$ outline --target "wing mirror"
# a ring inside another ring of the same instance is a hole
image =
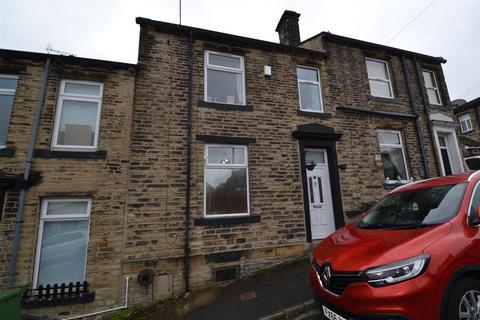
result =
[[[469,224],[472,226],[479,226],[480,224],[480,207],[479,207],[475,210],[475,214],[471,214],[469,217]]]

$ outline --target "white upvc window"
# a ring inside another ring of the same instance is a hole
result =
[[[18,78],[17,76],[10,75],[0,74],[0,149],[5,148],[7,140],[10,117],[17,86]]]
[[[392,180],[407,181],[409,178],[404,147],[403,144],[401,134],[399,131],[385,130],[378,130],[378,137],[381,155],[383,162],[384,176],[385,180],[389,181]]]
[[[429,70],[422,70],[422,72],[429,102],[430,104],[435,105],[442,105],[441,98],[438,86],[434,72]]]
[[[245,105],[245,81],[244,58],[241,56],[209,51],[205,51],[205,78],[204,101],[218,103],[237,105]]]
[[[368,77],[371,95],[377,97],[392,98],[394,97],[391,78],[389,68],[387,61],[380,60],[376,59],[366,58],[365,60],[367,68]]]
[[[54,198],[42,200],[41,214],[37,246],[33,286],[36,288],[41,285],[54,284],[83,282],[85,279],[85,274],[87,255],[91,206],[91,198]]]
[[[466,133],[473,130],[472,122],[471,121],[470,114],[468,113],[460,116],[459,119],[461,131],[462,133]]]
[[[239,145],[209,145],[205,145],[205,163],[204,186],[204,211],[205,217],[227,217],[249,215],[250,211],[248,163],[248,147]]]
[[[301,66],[297,66],[297,80],[298,82],[300,110],[304,111],[315,112],[323,113],[323,106],[319,70],[315,68]]]
[[[101,107],[103,91],[103,84],[97,82],[62,80],[60,86],[52,144],[52,149],[77,150],[83,150],[87,151],[97,149],[100,121]]]

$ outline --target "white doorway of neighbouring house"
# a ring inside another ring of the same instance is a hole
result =
[[[318,239],[322,239],[326,237],[335,230],[335,223],[333,213],[333,209],[331,189],[327,154],[326,149],[305,149],[306,170],[306,174],[309,204],[310,223],[312,240]]]
[[[461,172],[463,171],[459,149],[458,144],[456,138],[454,129],[448,131],[444,129],[442,130],[435,130],[436,139],[440,163],[441,175],[449,175]]]

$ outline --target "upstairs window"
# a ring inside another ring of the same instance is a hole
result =
[[[5,148],[7,140],[11,112],[16,90],[18,78],[17,76],[5,75],[0,74],[0,149]]]
[[[389,98],[393,98],[393,93],[390,73],[389,70],[388,63],[385,61],[374,59],[366,59],[366,63],[370,90],[372,96]]]
[[[299,91],[300,103],[300,108],[302,111],[319,112],[323,112],[322,97],[321,90],[319,73],[318,69],[302,67],[297,67],[297,78]]]
[[[204,193],[205,199],[204,203],[205,217],[233,216],[244,215],[249,215],[249,194],[248,171],[247,146],[225,145],[206,145],[205,168],[205,188]]]
[[[381,155],[383,162],[384,176],[386,180],[408,180],[408,175],[405,154],[404,147],[402,141],[401,135],[399,131],[379,130],[378,133],[378,137]]]
[[[440,105],[442,104],[438,87],[434,71],[424,70],[422,72],[429,102],[430,104],[435,105]]]
[[[103,89],[103,84],[99,83],[79,81],[63,80],[60,86],[60,91],[58,101],[52,147],[55,149],[97,149],[101,104]]]
[[[245,105],[244,72],[244,58],[240,56],[207,51],[205,53],[205,101],[210,102],[237,105]]]
[[[467,114],[461,115],[459,118],[460,125],[461,131],[462,133],[466,133],[473,130],[472,122],[471,121],[470,115],[468,112]]]
[[[37,247],[37,252],[34,279],[34,287],[64,283],[68,285],[71,282],[76,283],[77,281],[82,282],[85,280],[85,272],[89,234],[89,229],[91,205],[91,199],[74,199],[65,198],[63,199],[46,199],[42,202],[40,223]]]

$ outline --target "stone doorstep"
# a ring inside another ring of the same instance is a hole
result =
[[[300,313],[314,309],[316,306],[315,300],[314,302],[313,298],[302,303],[285,308],[274,312],[270,314],[257,319],[258,320],[281,320],[300,314]]]

